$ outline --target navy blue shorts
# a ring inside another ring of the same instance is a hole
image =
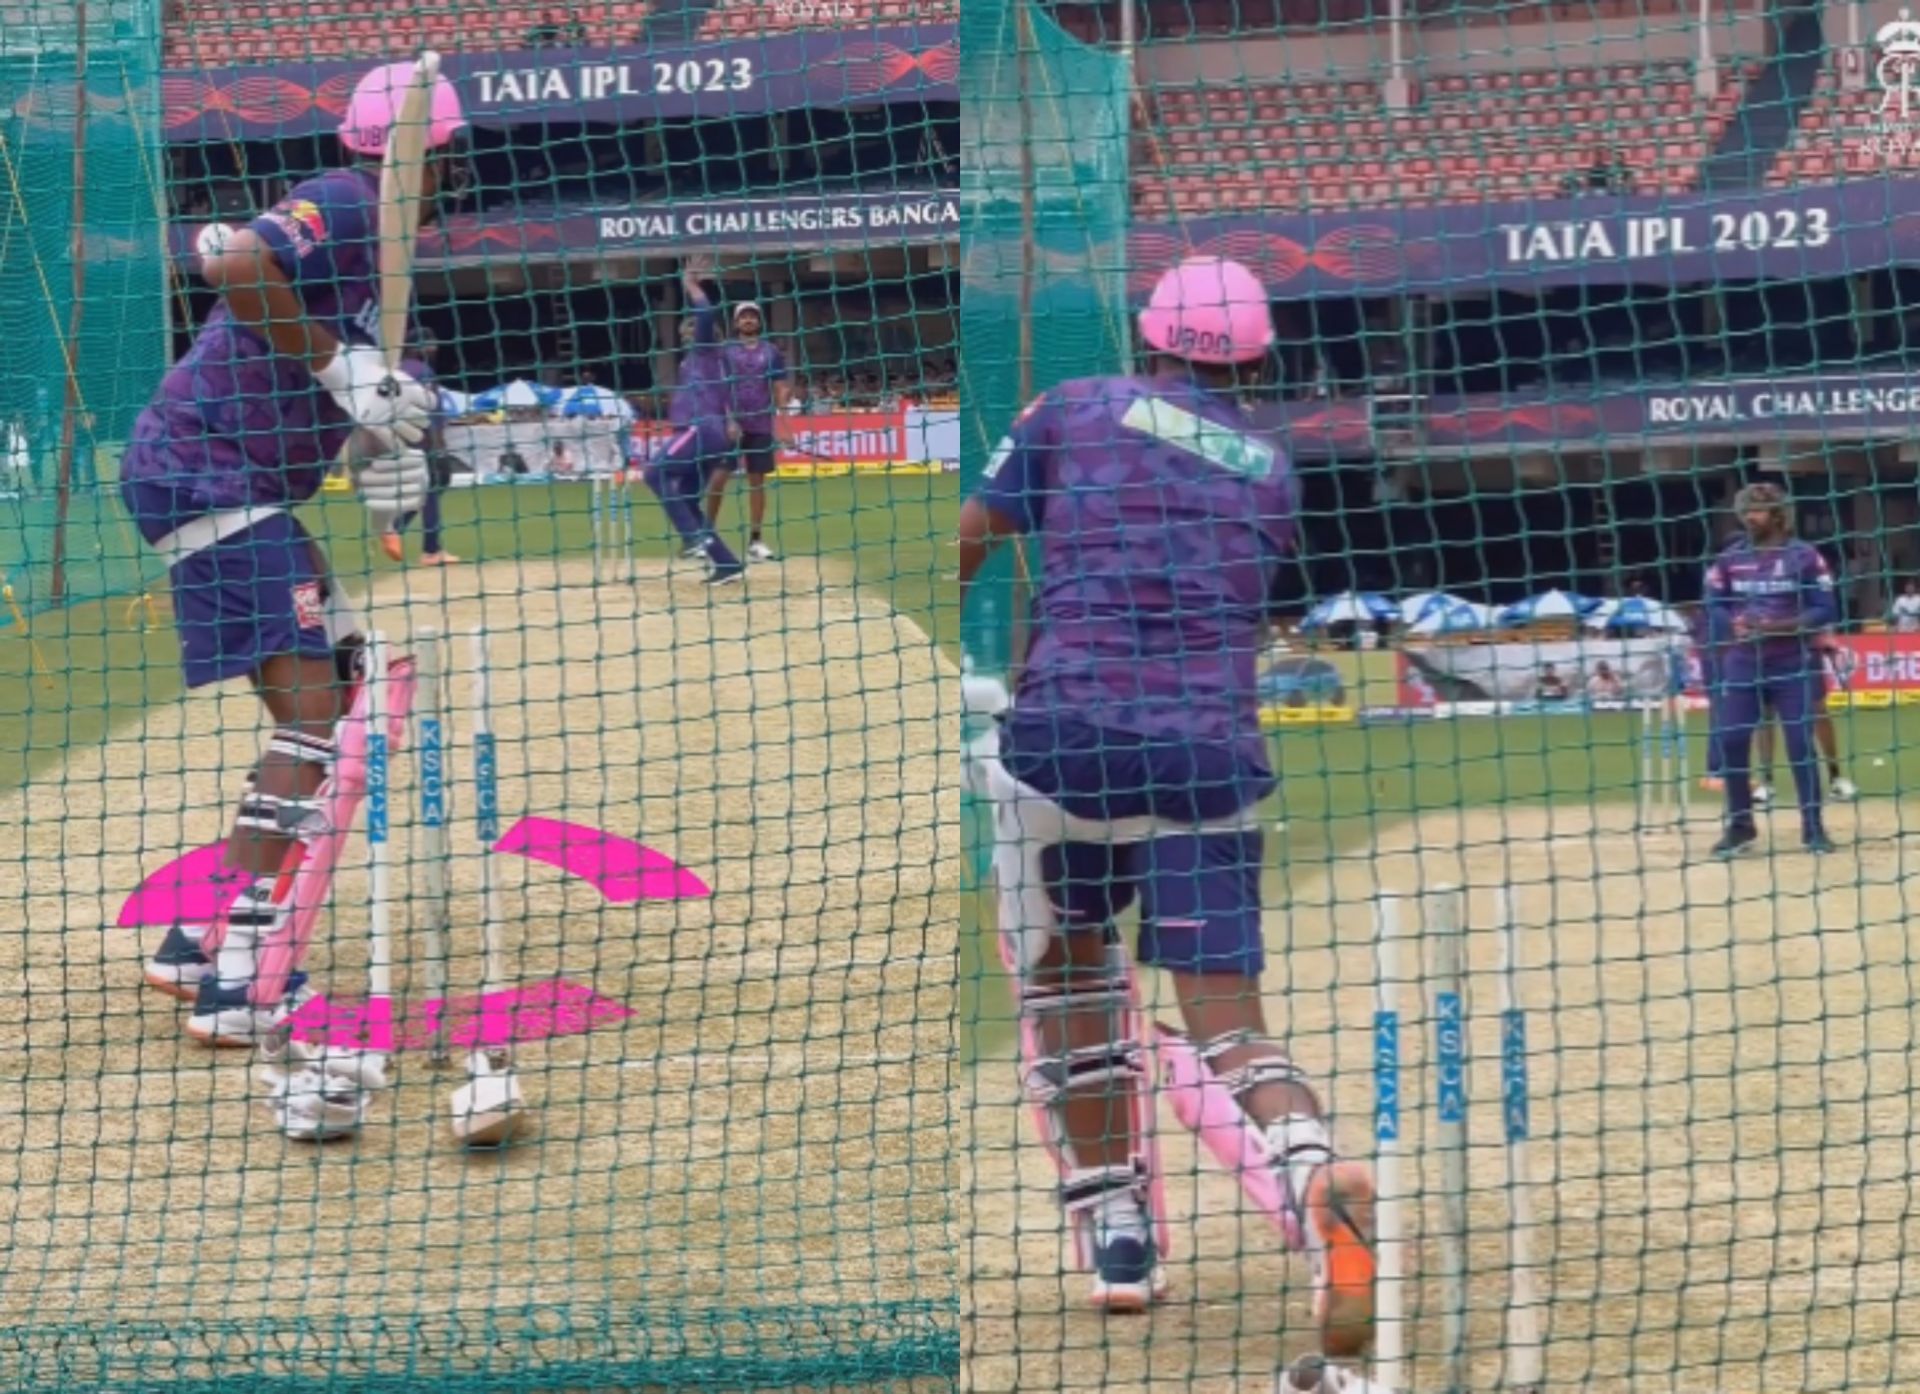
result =
[[[251,528],[172,566],[169,575],[186,685],[196,688],[257,672],[267,660],[281,654],[330,659],[333,649],[324,624],[326,585],[313,556],[311,537],[296,519],[285,513],[266,518]]]
[[[742,465],[748,475],[762,477],[773,474],[777,466],[775,437],[770,434],[755,432],[743,432],[738,444],[738,453]]]
[[[1042,861],[1056,913],[1067,931],[1101,931],[1137,900],[1141,915],[1137,960],[1175,972],[1260,976],[1265,966],[1261,883],[1265,841],[1258,827],[1235,832],[1168,836],[1137,844],[1068,843],[1049,850]],[[1175,743],[1099,728],[1075,720],[1014,713],[1002,726],[1001,758],[1010,775],[1077,816],[1110,820],[1147,816],[1182,822],[1212,821],[1230,817],[1270,794],[1277,784],[1271,772],[1232,747],[1202,743]]]

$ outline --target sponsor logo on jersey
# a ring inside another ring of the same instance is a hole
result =
[[[294,584],[291,590],[297,628],[302,630],[325,629],[325,608],[319,581],[305,581]]]
[[[281,204],[264,215],[265,220],[277,227],[288,237],[297,258],[306,258],[327,238],[327,225],[320,208],[310,200],[294,199]]]
[[[1122,426],[1198,456],[1223,469],[1251,480],[1264,480],[1274,472],[1280,456],[1271,444],[1208,420],[1154,396],[1135,400],[1121,419]]]

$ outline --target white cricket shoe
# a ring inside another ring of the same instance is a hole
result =
[[[1840,802],[1851,802],[1858,797],[1857,787],[1848,779],[1842,777],[1834,780],[1830,791],[1833,799]]]
[[[778,560],[777,554],[766,544],[762,540],[755,539],[750,544],[747,550],[748,560],[752,562],[772,562]]]
[[[1773,800],[1773,792],[1771,786],[1762,783],[1752,786],[1752,800],[1755,805],[1764,806],[1770,805]]]

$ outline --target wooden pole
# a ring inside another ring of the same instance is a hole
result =
[[[65,389],[49,599],[58,604],[66,595],[67,531],[71,505],[73,461],[80,396],[78,376],[79,337],[84,305],[85,273],[85,209],[87,104],[87,0],[76,0],[75,83],[76,105],[73,154],[73,191],[70,238],[72,300],[64,349]]]

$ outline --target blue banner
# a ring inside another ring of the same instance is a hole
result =
[[[533,49],[445,54],[443,72],[454,82],[469,120],[478,125],[505,126],[553,121],[627,123],[670,117],[727,118],[806,108],[837,108],[917,101],[959,101],[957,27],[949,24],[876,29],[825,30],[716,42],[610,49]],[[165,137],[172,142],[274,140],[334,131],[355,84],[373,63],[353,60],[168,71],[161,76]]]
[[[1650,196],[1597,195],[1516,203],[1462,203],[1423,207],[1191,218],[1176,224],[1137,224],[1126,249],[1130,294],[1143,300],[1162,271],[1188,254],[1215,254],[1239,259],[1260,274],[1276,300],[1541,288],[1558,285],[1693,284],[1744,279],[1805,279],[1858,273],[1920,260],[1920,181],[1880,177],[1787,190]]]

